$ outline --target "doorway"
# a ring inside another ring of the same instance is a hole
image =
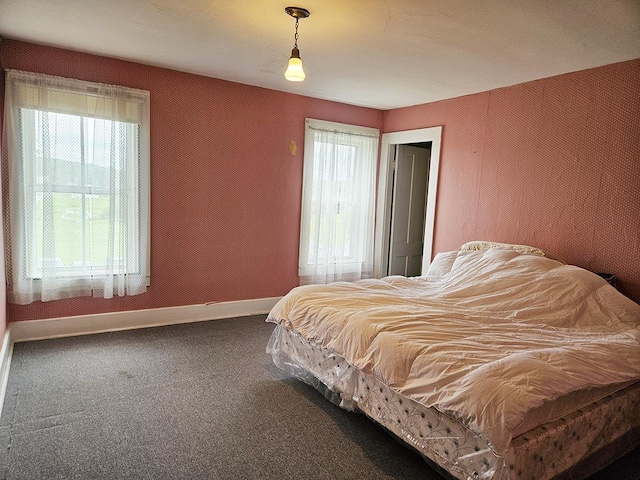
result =
[[[414,274],[424,274],[430,265],[432,253],[435,218],[435,207],[440,154],[442,126],[383,134],[382,141],[378,187],[378,199],[376,213],[374,271],[377,278],[399,270],[398,265],[402,265],[402,258],[394,264],[389,258],[395,253],[390,239],[392,234],[394,195],[394,171],[396,167],[396,152],[401,152],[405,145],[423,147],[430,144],[430,155],[426,177],[426,204],[422,210],[424,218],[422,237],[422,251],[421,260],[417,255],[420,268],[416,264],[416,253],[411,253],[412,260],[404,259],[406,267],[408,261],[413,264],[410,271]],[[408,178],[414,178],[405,168],[404,176]],[[407,205],[408,210],[403,215],[411,215],[412,208]],[[416,165],[411,161],[413,169]],[[417,176],[414,181],[419,182]],[[414,238],[418,235],[413,233]],[[414,212],[413,217],[418,214]]]
[[[391,216],[387,275],[417,276],[421,274],[424,242],[424,227],[427,197],[427,191],[429,164],[431,145],[430,141],[414,144],[403,144],[395,146],[395,154],[392,171]]]

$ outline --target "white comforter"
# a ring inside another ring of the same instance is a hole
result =
[[[540,256],[519,253],[512,250],[491,249],[447,254],[451,260],[441,275],[410,278],[396,276],[375,280],[297,287],[279,301],[266,319],[297,332],[310,341],[330,349],[364,372],[374,376],[405,396],[456,418],[489,442],[497,455],[504,454],[518,425],[526,420],[528,412],[548,401],[573,391],[627,382],[640,378],[640,306],[623,296],[595,274]]]

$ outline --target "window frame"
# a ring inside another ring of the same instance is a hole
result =
[[[51,189],[53,193],[80,195],[82,204],[81,217],[83,221],[82,232],[82,257],[83,265],[56,266],[56,272],[60,278],[88,278],[98,275],[106,275],[106,265],[100,265],[95,267],[86,265],[87,259],[86,250],[89,225],[85,222],[87,197],[94,195],[111,196],[110,192],[108,187],[96,187],[88,183],[87,172],[87,166],[88,162],[83,142],[88,121],[96,120],[91,117],[76,115],[72,115],[79,120],[80,154],[80,185],[58,182],[51,180]],[[36,158],[36,153],[31,153],[25,156],[24,151],[27,147],[33,149],[35,142],[24,141],[26,127],[30,137],[34,136],[35,126],[25,126],[24,108],[19,108],[18,120],[23,139],[22,146],[23,151],[21,165],[23,169],[23,175],[31,180],[24,181],[24,202],[25,210],[33,210],[29,217],[33,220],[30,225],[25,225],[25,248],[26,256],[23,278],[38,281],[42,280],[42,266],[37,266],[46,258],[38,256],[38,235],[34,232],[38,230],[37,221],[38,217],[37,212],[38,193],[44,195],[44,177],[42,182],[37,181],[36,176],[32,173],[36,166],[33,162],[26,163],[25,157]],[[141,126],[133,123],[117,122],[123,124],[124,128],[131,130],[126,136],[129,141],[124,148],[138,150],[131,163],[127,162],[126,168],[136,172],[136,178],[140,177],[140,165],[139,142]],[[127,217],[127,230],[135,229],[139,231],[138,225],[140,214],[139,204],[133,211],[137,214]],[[138,253],[132,262],[134,267],[126,271],[125,274],[140,275],[140,265],[143,264]],[[38,110],[28,109],[33,111],[35,115],[42,114],[60,114],[47,110]],[[140,232],[137,233],[135,250],[139,252],[141,247]],[[148,284],[149,276],[147,267],[146,275]],[[24,175],[26,169],[30,171],[29,175]]]

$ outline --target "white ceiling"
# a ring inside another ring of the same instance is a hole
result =
[[[640,0],[243,0],[0,0],[0,36],[87,52],[319,98],[382,109],[389,109],[450,98],[640,57]],[[290,83],[282,77],[293,45],[295,21],[283,11],[289,5],[308,8],[311,17],[300,20],[298,44],[308,79],[301,83]]]

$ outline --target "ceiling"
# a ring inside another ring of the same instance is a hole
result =
[[[385,110],[450,98],[640,57],[640,0],[284,0],[0,0],[0,36],[123,59],[293,93]],[[310,18],[300,20],[298,44],[308,79],[301,83],[290,83],[282,77],[293,45],[295,21],[283,11],[289,4],[310,10]]]

